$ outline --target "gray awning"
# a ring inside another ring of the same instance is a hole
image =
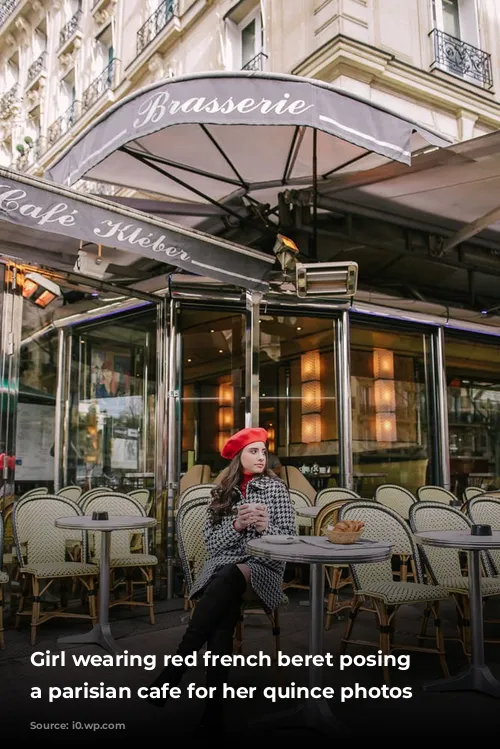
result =
[[[0,168],[0,250],[25,261],[59,265],[57,261],[64,255],[76,258],[80,240],[102,246],[103,258],[112,260],[117,249],[131,254],[131,258],[144,257],[202,276],[206,276],[244,288],[265,290],[268,285],[266,280],[276,259],[263,253],[199,231],[180,226],[133,209],[122,207],[103,199],[84,195],[72,189],[57,186],[49,182]],[[95,247],[88,251],[95,253]]]
[[[410,164],[412,156],[419,148],[449,146],[450,141],[418,124],[328,84],[295,76],[240,71],[228,73],[207,73],[166,80],[138,91],[114,105],[84,131],[47,172],[48,179],[70,186],[83,177],[159,195],[173,202],[196,201],[202,204],[216,203],[223,206],[232,198],[244,197],[275,206],[277,193],[287,186],[309,186],[316,175],[319,184],[334,174],[350,175],[393,161]]]

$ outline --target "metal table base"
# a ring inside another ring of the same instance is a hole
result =
[[[112,654],[118,653],[122,653],[123,649],[113,637],[109,623],[110,565],[110,535],[111,531],[101,531],[101,549],[100,564],[99,587],[99,622],[88,632],[78,635],[71,635],[58,638],[58,644],[65,645],[77,645],[90,644],[99,645]]]
[[[292,708],[258,719],[252,723],[252,728],[275,732],[280,730],[301,729],[308,729],[331,737],[333,730],[337,736],[348,728],[336,718],[335,718],[325,698],[309,698],[301,706]],[[310,611],[309,654],[323,655],[323,601],[324,593],[323,564],[310,564],[310,598],[311,602]],[[322,667],[309,666],[309,689],[322,686],[321,672]]]
[[[471,665],[456,676],[431,682],[422,687],[427,691],[478,691],[500,699],[500,684],[493,675],[485,663],[484,648],[483,617],[481,587],[481,569],[480,550],[469,550],[470,608],[471,636]]]

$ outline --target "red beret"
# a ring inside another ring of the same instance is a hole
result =
[[[231,459],[246,446],[255,442],[262,442],[266,443],[268,439],[268,434],[266,430],[262,428],[245,428],[234,434],[225,444],[221,452],[222,457],[229,459]]]

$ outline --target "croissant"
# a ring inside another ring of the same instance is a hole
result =
[[[348,533],[359,532],[364,526],[364,521],[341,521],[335,525],[334,530],[338,532],[344,532]]]

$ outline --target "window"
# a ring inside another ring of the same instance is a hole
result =
[[[251,5],[245,4],[246,13],[244,17],[241,11],[226,19],[226,42],[224,52],[226,69],[263,70],[266,57],[264,46],[264,25],[259,4],[253,3],[251,12],[246,12]]]
[[[382,326],[378,323],[375,328],[369,321],[362,320],[351,323],[352,448],[356,491],[364,497],[372,497],[377,486],[388,483],[402,485],[414,493],[419,486],[433,482],[433,411],[430,378],[430,333]]]
[[[47,50],[47,42],[46,25],[45,21],[37,27],[34,32],[33,43],[33,60],[37,59],[41,54]]]
[[[475,0],[433,0],[433,27],[448,35],[466,42],[475,46],[479,46],[479,35],[477,15]]]
[[[8,90],[13,86],[19,82],[19,52],[17,52],[8,60],[6,68],[6,90]]]
[[[473,337],[462,338],[449,332],[446,337],[446,372],[448,395],[448,415],[451,488],[459,497],[466,486],[476,486],[488,489],[497,486],[500,474],[500,354],[497,342]]]
[[[460,22],[458,0],[442,0],[443,31],[446,33],[457,38],[460,38]]]
[[[75,71],[72,69],[61,82],[60,88],[59,111],[61,113],[66,112],[74,103],[76,99]]]
[[[112,62],[114,54],[113,37],[111,23],[96,37],[95,44],[95,65],[94,74],[97,75],[108,67]]]
[[[260,67],[253,67],[256,63],[256,59],[263,51],[263,29],[262,18],[259,10],[257,10],[250,19],[246,19],[239,25],[240,45],[240,68],[259,69],[263,69]]]

